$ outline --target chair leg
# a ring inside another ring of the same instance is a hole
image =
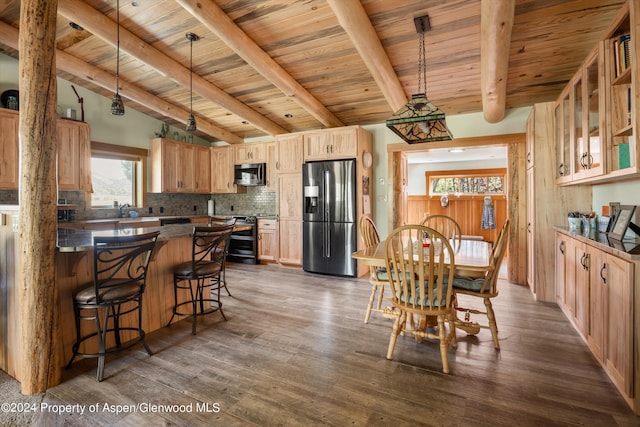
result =
[[[379,293],[378,297],[377,308],[379,310],[381,310],[384,296],[384,292],[385,286],[383,285],[378,285],[379,289]]]
[[[438,329],[438,333],[440,341],[440,349],[443,368],[443,373],[449,373],[448,354],[448,338],[447,340],[444,324],[444,315],[438,315],[437,317]]]
[[[171,324],[173,320],[176,315],[178,302],[177,291],[177,283],[175,275],[174,277],[174,302],[174,306],[172,315],[167,325],[167,327],[171,326]]]
[[[226,279],[226,259],[223,263],[221,272],[222,278],[222,285],[225,289],[229,297],[230,296],[231,297],[232,296],[229,290],[228,289]]]
[[[113,307],[106,307],[105,312],[103,326],[100,325],[99,310],[94,308],[95,317],[96,317],[97,330],[99,341],[98,366],[97,369],[97,381],[100,382],[103,380],[104,371],[106,355],[106,332],[108,325],[108,312]]]
[[[367,324],[369,320],[371,313],[375,297],[376,291],[378,286],[376,284],[372,284],[372,289],[370,297],[368,303],[365,315],[364,323]]]
[[[484,303],[486,308],[486,312],[489,322],[489,326],[491,331],[495,349],[500,350],[498,335],[498,330],[494,312],[492,306],[492,304],[489,298],[485,298]]]
[[[70,360],[66,366],[66,369],[70,369],[73,362],[78,352],[80,340],[80,310],[74,300],[73,308],[74,310],[74,317],[76,329],[76,340],[72,348],[73,353]]]
[[[142,327],[142,318],[143,320],[142,311],[142,295],[140,295],[137,301],[138,303],[138,332],[139,338],[143,346],[149,355],[152,356],[153,354],[150,348],[147,344],[145,340],[145,333]]]
[[[196,295],[194,295],[192,286],[191,285],[191,281],[189,281],[190,287],[189,286],[191,298],[192,304],[192,335],[196,335],[197,310],[198,300],[201,296],[200,285],[200,280],[196,280]]]
[[[391,360],[393,356],[393,353],[398,336],[402,330],[404,325],[406,321],[406,312],[403,311],[396,319],[394,323],[390,338],[386,359]]]

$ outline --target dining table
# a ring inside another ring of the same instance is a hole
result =
[[[461,239],[459,250],[454,254],[455,274],[462,276],[481,276],[491,267],[492,245],[490,242],[481,240]],[[367,265],[372,265],[378,267],[386,267],[385,246],[386,241],[383,241],[374,246],[364,248],[352,253],[352,257]],[[445,263],[450,262],[445,257]]]

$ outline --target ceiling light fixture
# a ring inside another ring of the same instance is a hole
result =
[[[431,29],[428,15],[421,17],[414,18],[414,22],[419,38],[418,83],[418,94],[413,94],[410,101],[386,121],[386,126],[409,144],[426,142],[447,141],[454,139],[446,125],[445,114],[428,100],[426,94],[426,61],[424,37],[424,33]],[[422,89],[422,81],[424,81],[424,93]]]
[[[118,115],[120,116],[125,114],[125,109],[124,104],[121,97],[119,93],[119,68],[120,46],[119,29],[120,31],[119,10],[119,0],[117,0],[117,54],[116,77],[116,93],[112,96],[111,111],[112,115]]]
[[[187,32],[186,37],[190,42],[190,94],[191,92],[190,101],[190,113],[188,117],[187,122],[186,131],[193,132],[197,130],[197,128],[192,106],[193,105],[193,101],[192,78],[193,80],[192,62],[193,42],[199,40],[199,36],[191,32]]]

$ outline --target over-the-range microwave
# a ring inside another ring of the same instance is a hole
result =
[[[254,164],[245,164],[235,165],[234,179],[235,185],[246,186],[255,186],[266,185],[266,163],[256,163]]]

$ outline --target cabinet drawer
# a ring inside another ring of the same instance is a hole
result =
[[[275,230],[277,226],[277,221],[274,219],[259,219],[258,222],[258,230]]]

